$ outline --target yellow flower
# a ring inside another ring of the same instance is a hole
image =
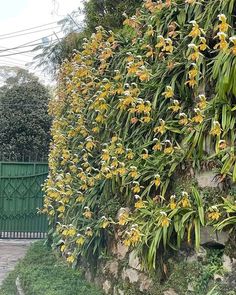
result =
[[[160,133],[162,136],[166,131],[165,121],[161,119],[159,119],[160,125],[155,127],[154,129],[154,133]]]
[[[109,151],[104,149],[103,151],[102,149],[103,154],[102,155],[102,160],[105,161],[109,161],[110,159]]]
[[[179,119],[178,123],[181,125],[185,125],[184,126],[188,124],[188,119],[186,114],[184,113],[180,113],[179,115]]]
[[[149,37],[154,36],[155,31],[154,30],[152,26],[153,25],[148,25],[148,29],[145,34]]]
[[[91,228],[92,227],[87,227],[85,231],[85,235],[91,237],[93,236],[93,232]]]
[[[146,153],[142,153],[141,156],[142,159],[145,160],[149,158],[149,156],[148,152],[144,152]]]
[[[162,146],[160,142],[161,141],[159,141],[156,139],[154,139],[155,144],[152,149],[152,150],[157,151],[161,151],[162,150]]]
[[[204,117],[201,112],[200,109],[197,108],[195,109],[194,110],[196,114],[192,119],[193,122],[198,123],[202,123],[204,119]]]
[[[193,61],[198,61],[198,60],[200,57],[200,52],[198,51],[196,51],[194,52],[189,55],[189,59]]]
[[[129,216],[129,213],[125,211],[121,214],[120,215],[118,219],[118,221],[119,225],[123,225],[127,224]]]
[[[232,44],[233,42],[233,48],[232,46],[231,50],[234,55],[236,55],[236,36],[234,36],[229,39]]]
[[[85,243],[85,239],[84,236],[83,236],[80,234],[77,235],[76,244],[80,246],[81,246]]]
[[[111,140],[112,143],[114,143],[118,141],[118,137],[117,136],[113,136]]]
[[[200,37],[201,42],[199,46],[199,48],[201,51],[205,51],[208,47],[209,48],[206,43],[206,39],[204,37]]]
[[[63,244],[60,249],[62,253],[63,251],[64,253],[64,251],[66,247],[64,244]]]
[[[71,255],[69,256],[68,256],[66,260],[67,260],[68,263],[72,264],[75,260],[76,259],[75,256]]]
[[[101,222],[100,227],[104,229],[108,227],[110,225],[110,221],[104,216],[101,218]]]
[[[189,22],[191,23],[193,27],[192,28],[191,33],[190,31],[189,36],[193,38],[200,37],[202,32],[203,32],[202,29],[200,29],[199,25],[195,22],[197,21],[193,21]]]
[[[218,121],[214,121],[213,124],[212,128],[210,132],[211,135],[215,136],[219,136],[221,133],[221,127],[219,122]]]
[[[168,227],[170,223],[170,219],[169,218],[165,216],[165,217],[162,218],[161,225],[163,227]]]
[[[174,112],[178,112],[181,108],[180,103],[178,100],[173,100],[173,105],[172,105],[167,108],[170,109]]]
[[[137,171],[137,167],[133,166],[130,167],[131,170],[129,174],[132,178],[136,178],[140,175],[139,174]]]
[[[209,208],[209,211],[207,215],[209,220],[214,221],[220,220],[219,219],[221,215],[221,214],[216,206],[213,206]]]
[[[134,158],[134,154],[131,149],[127,149],[127,153],[126,158],[130,160],[132,160]]]
[[[170,198],[170,206],[171,210],[174,210],[177,206],[176,200],[176,196],[174,195],[173,194]]]
[[[162,48],[166,46],[165,39],[162,35],[160,35],[158,36],[159,42],[154,46],[157,48]]]
[[[174,151],[174,149],[172,143],[171,144],[170,140],[165,140],[164,144],[165,142],[165,147],[163,152],[165,153],[163,154],[168,154],[168,155],[173,153]]]
[[[221,48],[219,49],[223,50],[227,49],[229,45],[227,41],[226,42],[227,35],[223,32],[218,32],[216,37],[218,37],[220,41],[220,42],[215,45],[214,48],[215,49]]]
[[[160,175],[158,174],[156,174],[153,183],[154,181],[154,183],[157,189],[160,185],[161,183]]]
[[[139,230],[135,224],[128,233],[127,231],[126,234],[128,236],[126,240],[127,240],[126,244],[128,245],[126,246],[131,245],[135,245],[139,242],[141,241],[141,234]]]
[[[135,193],[139,193],[141,190],[140,186],[138,182],[134,181],[133,183],[136,185],[133,187],[132,186],[132,191]]]
[[[87,219],[91,219],[92,218],[92,214],[94,214],[90,211],[89,207],[85,207],[85,213],[84,211],[83,216]]]
[[[161,94],[165,96],[165,98],[173,98],[174,96],[174,92],[172,87],[170,86],[166,86],[166,91]]]
[[[174,150],[175,149],[171,146],[164,148],[164,154],[172,154]]]
[[[150,73],[143,65],[137,73],[136,73],[139,78],[141,82],[148,81],[150,80]]]
[[[138,209],[145,208],[145,205],[143,201],[141,200],[143,199],[139,199],[136,203],[135,201],[135,208]]]
[[[181,204],[183,208],[191,207],[191,202],[190,204],[189,196],[187,192],[182,192],[182,197],[183,197],[181,201],[180,200],[180,204]]]
[[[171,39],[170,38],[166,38],[168,39],[165,39],[166,43],[166,45],[163,49],[163,51],[165,51],[171,53],[172,53],[174,48],[172,44],[173,43]]]
[[[131,242],[130,239],[125,239],[123,242],[126,247],[130,247],[131,246]]]
[[[66,206],[62,205],[58,207],[57,211],[61,213],[64,213],[65,211],[65,207]]]
[[[204,110],[206,108],[207,104],[206,98],[205,95],[199,95],[199,100],[201,100],[197,103],[197,107],[201,110]]]
[[[122,145],[123,144],[117,144],[117,148],[116,148],[115,152],[117,155],[121,155],[124,154],[125,151]]]
[[[217,28],[218,28],[220,32],[225,32],[223,33],[227,32],[230,27],[231,26],[227,23],[227,19],[225,15],[224,14],[220,14],[219,13],[218,18],[221,22],[218,26]]]

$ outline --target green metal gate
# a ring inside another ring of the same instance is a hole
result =
[[[48,174],[48,167],[47,163],[11,162],[0,162],[0,238],[45,238],[48,225],[46,216],[38,213],[39,208],[42,208],[43,202],[43,196],[42,185]]]

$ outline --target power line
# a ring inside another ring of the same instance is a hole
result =
[[[25,60],[20,59],[16,59],[12,57],[4,57],[2,58],[1,59],[1,60],[4,59],[12,61],[20,62],[27,63],[30,62]]]
[[[5,36],[19,33],[35,29],[50,25],[57,23],[59,22],[56,21],[54,22],[53,22],[37,26],[25,29],[12,32],[0,35],[0,37],[1,37]]]
[[[0,46],[7,49],[1,50],[0,49],[0,53],[3,52],[15,49],[23,48],[24,47],[28,47],[25,45],[29,45],[33,43],[33,42],[42,41],[43,38],[47,38],[55,35],[54,34],[53,32],[52,34],[45,36],[42,37],[38,39],[36,39],[32,41],[27,42],[12,48],[7,48],[3,46]],[[58,34],[62,32],[63,31],[59,31],[59,32],[56,33]],[[42,44],[41,42],[40,44]]]
[[[18,46],[10,48],[8,48],[4,47],[7,49],[1,50],[0,49],[0,53],[2,52],[16,50],[14,49],[19,49],[27,47],[35,47],[43,44],[41,41],[40,43],[36,43],[27,45]],[[55,40],[51,41],[51,42],[55,42],[53,41]],[[51,37],[53,35],[52,33]],[[60,38],[58,39],[63,39],[61,38]],[[43,38],[45,38],[44,36]]]
[[[29,54],[22,54],[22,56],[31,57],[32,58],[33,57],[33,53]],[[9,53],[14,53],[15,50],[10,49],[9,51],[14,51]],[[5,52],[5,50],[1,51],[0,49],[0,54],[3,52]],[[1,46],[2,48],[6,48],[7,50],[7,47]],[[16,50],[16,52],[17,52],[17,51]]]
[[[3,40],[17,37],[22,36],[23,36],[36,33],[41,32],[47,30],[52,30],[57,28],[61,26],[57,26],[55,27],[50,28],[46,29],[43,29],[31,32],[24,33],[11,36],[3,37],[0,38],[0,40]]]
[[[32,50],[26,50],[28,51],[16,52],[18,53],[13,53],[2,55],[0,55],[0,57],[4,57],[9,56],[16,55],[24,53],[32,52]]]

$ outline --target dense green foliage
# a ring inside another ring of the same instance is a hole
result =
[[[0,291],[0,295],[11,295],[16,294],[15,281],[17,276],[19,276],[25,295],[75,295],[99,295],[103,293],[91,286],[83,280],[78,270],[73,270],[67,266],[63,260],[58,258],[53,251],[41,242],[35,242],[30,248],[27,253],[25,258],[19,263],[13,272],[9,274],[8,278],[6,278]]]
[[[117,33],[107,31],[99,26],[89,40],[85,40],[82,51],[78,52],[71,61],[65,62],[61,70],[58,91],[59,98],[52,105],[51,110],[55,118],[52,129],[53,143],[49,161],[50,175],[46,185],[45,211],[50,217],[54,232],[54,243],[59,244],[69,263],[76,264],[77,258],[81,256],[89,257],[102,255],[107,248],[108,236],[114,237],[115,230],[122,231],[125,245],[139,249],[148,267],[153,269],[157,264],[157,253],[169,247],[176,249],[184,242],[198,247],[200,227],[218,222],[235,215],[235,205],[230,212],[221,205],[223,199],[215,199],[215,203],[208,202],[207,197],[193,188],[177,192],[173,184],[176,177],[204,168],[215,171],[219,183],[226,189],[221,195],[230,199],[230,204],[235,202],[235,195],[227,197],[228,189],[236,180],[235,130],[236,126],[236,82],[236,42],[234,21],[235,9],[235,0],[206,1],[180,0],[159,2],[146,0],[135,16],[125,19],[125,28]],[[120,213],[117,219],[118,208]]]
[[[98,1],[94,0],[90,0],[85,2],[84,1],[85,24],[85,29],[91,32],[95,32],[96,26],[101,26],[108,30],[116,30],[122,28],[124,19],[125,19],[124,14],[125,13],[128,15],[134,15],[136,8],[140,7],[142,0],[115,0],[117,1],[109,0],[104,0]]]
[[[49,146],[50,136],[49,129],[50,131],[51,120],[47,110],[50,97],[49,90],[38,81],[36,77],[24,70],[20,69],[16,69],[15,75],[13,75],[6,80],[4,85],[0,89],[0,153],[1,157],[20,159],[39,158],[37,159],[47,158]]]

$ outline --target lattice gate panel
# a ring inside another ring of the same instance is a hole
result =
[[[48,174],[48,165],[45,163],[24,163],[0,162],[0,238],[44,238],[46,235],[48,227],[46,216],[38,213],[43,204],[43,198],[42,185]]]

